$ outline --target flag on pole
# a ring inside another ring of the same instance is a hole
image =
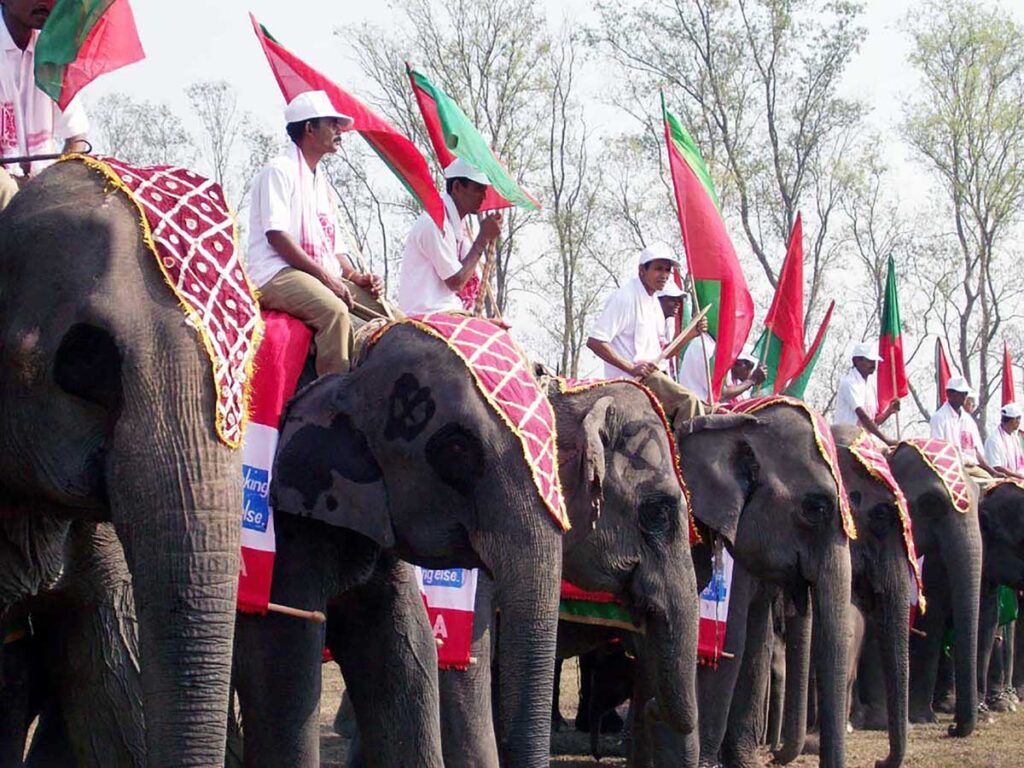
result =
[[[491,210],[516,206],[530,210],[537,210],[541,207],[540,203],[514,180],[483,137],[456,103],[441,89],[433,85],[427,77],[407,63],[407,72],[430,137],[431,142],[440,164],[445,167],[457,156],[484,172],[491,184],[480,210]]]
[[[354,97],[284,48],[270,34],[250,13],[253,28],[283,95],[288,102],[301,93],[313,90],[324,90],[335,108],[354,119],[352,129],[358,132],[432,218],[439,228],[443,228],[445,215],[444,206],[426,161],[413,142]]]
[[[946,400],[946,390],[948,382],[951,377],[950,368],[944,350],[941,338],[936,338],[936,348],[935,352],[936,358],[935,364],[936,378],[936,409],[940,408]]]
[[[878,354],[882,359],[877,368],[877,395],[879,414],[894,400],[908,396],[909,389],[903,354],[901,325],[896,282],[894,259],[890,254],[888,261],[888,267],[881,322]]]
[[[145,58],[129,0],[57,0],[36,41],[34,59],[34,73],[37,87],[52,98],[61,110],[66,109],[76,94],[97,77]]]
[[[662,96],[665,136],[679,222],[688,266],[700,307],[711,306],[708,316],[709,331],[716,341],[710,396],[713,401],[717,399],[729,370],[741,352],[753,322],[753,301],[720,212],[719,202],[708,170],[694,141],[675,117],[667,109]]]
[[[1002,406],[1016,401],[1013,375],[1012,362],[1006,341],[1004,339],[1004,350],[1002,372]]]
[[[766,365],[766,378],[761,390],[767,393],[778,394],[798,372],[804,359],[804,339],[802,219],[798,212],[791,234],[787,252],[771,306],[765,319],[765,329],[753,354]]]
[[[800,368],[794,378],[784,386],[783,394],[804,400],[805,391],[817,362],[825,339],[835,305],[832,300],[825,314],[810,348],[805,356]]]

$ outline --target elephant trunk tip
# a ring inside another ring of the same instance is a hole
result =
[[[652,723],[659,722],[664,724],[684,735],[689,735],[695,730],[696,724],[691,712],[684,710],[671,716],[666,715],[656,698],[651,698],[646,703],[644,707],[645,720]]]

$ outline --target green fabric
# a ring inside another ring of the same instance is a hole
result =
[[[58,101],[63,87],[65,66],[75,61],[81,47],[98,21],[116,0],[58,0],[37,39],[35,49],[35,77],[37,86],[54,100]]]
[[[822,336],[821,342],[815,350],[812,357],[803,370],[790,384],[783,392],[782,394],[800,399],[804,399],[806,389],[817,362],[827,334],[827,329]]]
[[[710,335],[716,339],[719,335],[719,313],[721,302],[721,282],[717,280],[699,280],[694,280],[694,286],[697,297],[697,302],[700,307],[710,307],[706,317]]]
[[[752,354],[765,366],[766,378],[762,385],[756,389],[758,395],[768,395],[773,394],[783,343],[776,335],[766,327],[754,346]]]
[[[421,73],[414,70],[412,75],[417,85],[433,97],[444,133],[446,145],[455,155],[472,164],[486,175],[496,191],[512,203],[524,209],[537,210],[540,204],[519,186],[496,157],[484,138],[454,101],[443,91],[435,86]]]
[[[667,122],[671,139],[677,150],[683,157],[701,183],[709,197],[713,202],[716,208],[721,212],[721,206],[710,174],[706,165],[694,140],[675,116],[666,109],[663,94],[662,97],[662,105],[664,117]]]
[[[998,600],[998,625],[1003,626],[1010,624],[1016,621],[1018,617],[1018,604],[1015,592],[1012,588],[1001,584],[998,588],[997,598]]]
[[[894,340],[901,336],[901,326],[896,285],[896,276],[893,256],[890,254],[888,261],[888,266],[880,333],[880,337],[888,337]]]
[[[561,599],[559,609],[559,615],[566,620],[583,620],[589,623],[613,622],[617,625],[634,626],[631,617],[624,607],[617,603],[603,603],[584,600]]]

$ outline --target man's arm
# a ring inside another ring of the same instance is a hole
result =
[[[897,399],[893,399],[885,409],[880,413],[878,415],[876,422],[878,425],[882,424],[895,413],[899,412],[900,408],[900,401]]]
[[[888,445],[893,446],[897,445],[897,441],[889,439],[880,429],[874,419],[865,412],[863,408],[857,407],[855,412],[862,427],[870,433]]]
[[[306,254],[298,245],[289,233],[279,230],[271,230],[266,233],[268,242],[278,255],[291,267],[307,273],[318,279],[347,304],[351,307],[353,302],[351,294],[347,287],[342,280],[329,274],[315,261]]]
[[[479,231],[469,252],[462,262],[461,268],[453,275],[444,280],[447,287],[456,293],[462,289],[475,273],[478,264],[485,251],[486,247],[500,235],[503,218],[500,213],[492,213],[483,219]]]
[[[658,369],[652,362],[644,361],[635,363],[626,359],[617,353],[608,342],[602,341],[590,336],[587,341],[587,347],[598,357],[603,361],[612,365],[638,378],[644,378]]]
[[[737,397],[753,387],[759,385],[765,381],[766,377],[766,371],[764,367],[759,367],[753,371],[752,375],[747,379],[738,383],[724,386],[722,392],[722,396],[725,401]]]
[[[375,274],[368,272],[362,272],[357,269],[347,254],[336,254],[341,267],[342,277],[361,287],[367,289],[375,297],[379,297],[383,291],[383,281],[381,277]]]

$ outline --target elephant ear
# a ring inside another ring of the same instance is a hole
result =
[[[324,376],[299,392],[289,404],[283,418],[274,466],[271,499],[276,510],[315,519],[333,526],[347,528],[368,537],[382,547],[392,547],[395,541],[382,472],[359,420],[367,410],[362,406],[355,374]]]
[[[603,491],[606,468],[607,447],[609,442],[608,421],[613,412],[614,400],[611,396],[601,396],[591,407],[582,420],[578,435],[575,454],[579,456],[577,469],[579,481],[580,498],[589,502],[587,514],[589,523],[592,528],[599,517],[604,497]]]

